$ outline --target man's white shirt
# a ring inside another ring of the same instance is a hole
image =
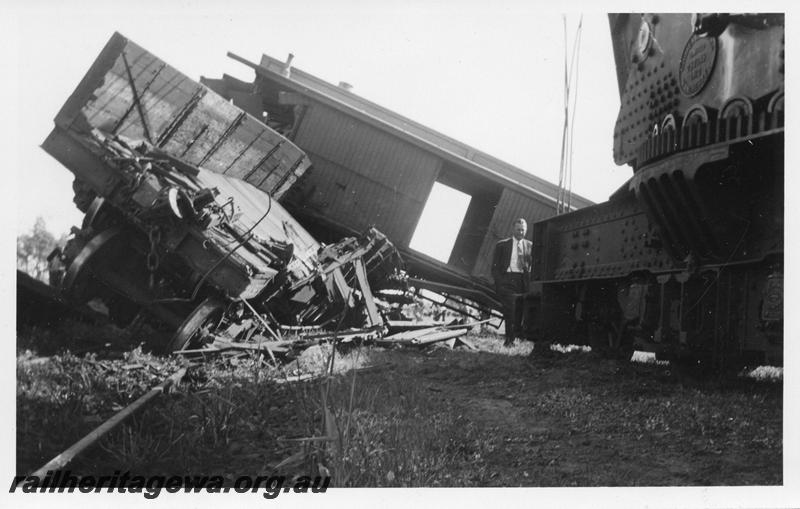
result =
[[[512,245],[510,261],[507,271],[514,273],[522,273],[523,271],[521,259],[524,259],[524,245],[523,243],[524,239],[515,240],[512,236]]]

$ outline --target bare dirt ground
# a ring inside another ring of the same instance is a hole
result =
[[[332,472],[336,486],[668,486],[773,485],[782,484],[782,382],[738,377],[699,376],[673,372],[668,365],[602,360],[584,352],[561,353],[551,359],[530,354],[530,343],[503,350],[497,337],[471,337],[481,351],[440,347],[426,350],[387,350],[365,347],[344,357],[346,363],[376,366],[353,376],[345,372],[331,380],[279,385],[266,377],[263,359],[244,360],[234,365],[217,363],[197,368],[178,391],[161,398],[70,466],[74,472],[95,475],[128,470],[141,475],[168,474],[262,475],[281,470],[288,474]],[[42,363],[17,360],[17,469],[21,474],[39,467],[149,386],[130,377],[152,369],[129,369],[131,364],[153,364],[140,355],[111,362],[99,358],[54,357]],[[327,433],[321,417],[326,405],[335,418],[337,439],[323,448],[312,448],[302,439]],[[297,464],[280,463],[303,450],[305,454]],[[114,387],[126,387],[125,394],[115,394]]]
[[[669,366],[601,360],[584,353],[567,353],[550,359],[481,353],[469,355],[439,350],[417,366],[414,377],[441,396],[442,404],[468,417],[487,439],[486,452],[479,467],[483,477],[474,480],[480,485],[536,486],[780,485],[782,479],[781,430],[781,384],[735,379],[702,379],[670,372]]]

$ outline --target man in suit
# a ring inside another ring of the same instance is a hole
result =
[[[527,292],[529,284],[532,255],[532,242],[525,238],[527,227],[525,219],[519,218],[513,224],[513,236],[498,242],[495,246],[492,263],[492,274],[497,292],[504,307],[504,318],[506,330],[506,339],[503,346],[511,346],[522,331],[522,315],[521,296]]]

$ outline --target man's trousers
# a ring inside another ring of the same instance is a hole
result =
[[[523,314],[522,303],[522,296],[526,290],[526,274],[522,273],[517,273],[507,272],[500,275],[498,279],[496,289],[504,308],[504,317],[506,333],[506,344],[513,343],[514,339],[522,333],[522,318]]]

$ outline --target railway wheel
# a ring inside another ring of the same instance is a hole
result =
[[[603,358],[608,358],[610,346],[612,342],[611,337],[611,333],[605,325],[595,322],[591,322],[587,324],[587,333],[589,344],[593,352]]]
[[[624,328],[620,331],[620,336],[615,351],[615,357],[620,360],[625,361],[630,361],[632,358],[635,350],[634,347],[633,335],[627,328],[627,326],[623,325]]]
[[[588,336],[590,345],[593,351],[600,355],[602,358],[613,359],[628,361],[632,358],[634,352],[633,341],[633,336],[628,326],[627,322],[624,320],[617,324],[612,322],[602,323],[593,322],[588,325]]]
[[[82,224],[82,229],[86,229],[91,228],[95,231],[101,231],[115,226],[120,224],[120,213],[109,204],[104,198],[96,197],[91,203],[84,217]]]
[[[224,305],[218,300],[214,298],[207,298],[192,311],[178,328],[169,343],[167,349],[169,352],[173,352],[186,349],[201,341],[206,336],[220,323],[224,312]]]
[[[62,282],[62,290],[69,298],[81,301],[85,301],[92,297],[87,293],[87,287],[92,271],[92,266],[96,261],[114,251],[115,246],[120,236],[121,230],[117,228],[110,228],[100,233],[91,239],[80,251],[69,266]]]

